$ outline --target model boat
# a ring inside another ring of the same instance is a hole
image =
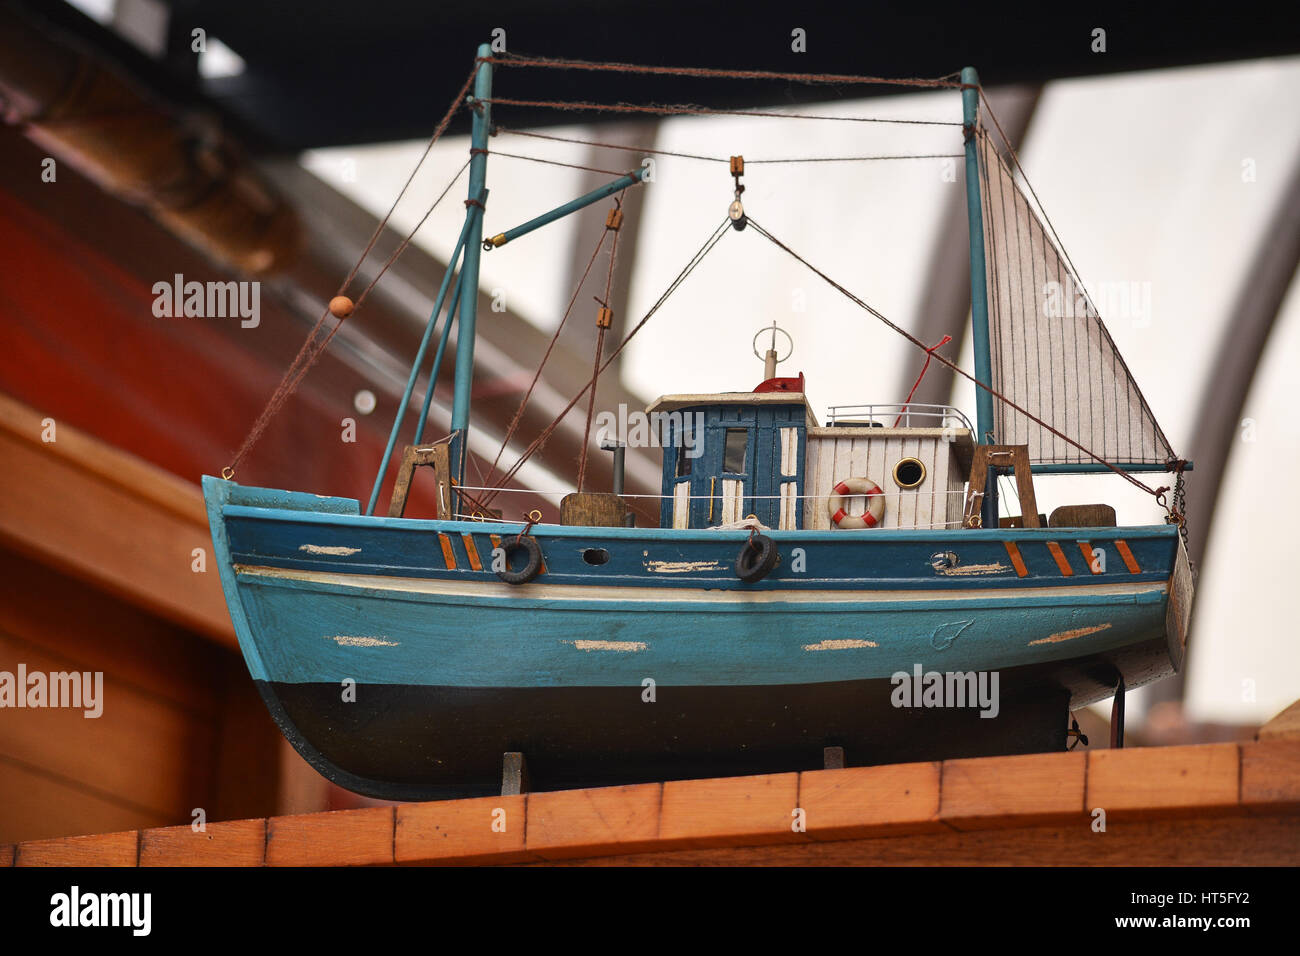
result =
[[[639,184],[639,170],[508,233],[483,240],[493,69],[504,59],[482,46],[472,76],[472,145],[465,225],[436,301],[370,501],[238,485],[228,472],[202,480],[226,598],[250,674],[286,738],[327,778],[354,791],[394,800],[499,793],[503,753],[524,754],[535,787],[556,788],[821,767],[827,746],[860,764],[1064,749],[1069,711],[1172,674],[1181,666],[1192,593],[1179,505],[1186,462],[1176,457],[1090,301],[1046,309],[1041,287],[1046,279],[1083,286],[984,124],[974,70],[945,85],[961,90],[972,265],[975,425],[956,408],[905,403],[833,409],[823,424],[808,397],[817,384],[777,375],[774,346],[753,391],[662,396],[646,411],[664,445],[658,527],[634,527],[622,492],[575,491],[562,502],[559,524],[501,516],[464,478],[479,255],[559,217]],[[449,437],[424,441],[427,400],[412,444],[405,446],[387,517],[373,512],[436,321],[449,300],[434,372],[457,321],[455,399]],[[1120,473],[1167,504],[1169,520],[1149,526],[1120,526],[1106,504],[1067,506],[1040,517],[1032,490],[1035,474]],[[901,331],[750,218],[741,203],[743,159],[735,157],[735,201],[711,242],[746,227],[771,240],[896,331]],[[404,514],[411,474],[431,466],[439,489],[436,515]],[[996,475],[1014,478],[1021,515],[1000,516]],[[1149,489],[1136,475],[1170,472],[1176,487]]]

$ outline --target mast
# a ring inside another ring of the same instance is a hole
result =
[[[978,155],[978,143],[976,137],[979,103],[979,79],[974,67],[964,67],[961,72],[963,112],[963,129],[965,140],[965,173],[969,236],[973,347],[976,379],[984,386],[991,387],[991,366],[986,269]],[[993,439],[993,398],[988,388],[976,385],[977,444],[990,444]],[[982,509],[983,527],[998,528],[997,484],[995,480],[987,483]]]
[[[490,99],[492,91],[492,65],[484,61],[493,55],[489,44],[481,44],[477,50],[478,67],[471,102],[472,122],[471,155],[467,205],[468,217],[458,321],[453,405],[451,419],[451,469],[458,480],[463,483],[471,391],[484,209],[479,197],[484,193],[490,114]],[[453,512],[460,507],[453,501]]]

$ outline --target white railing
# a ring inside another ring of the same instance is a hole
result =
[[[919,491],[909,490],[896,492],[880,492],[880,497],[897,501],[906,498],[917,500],[927,497],[933,509],[946,510],[948,498],[952,496],[960,496],[964,499],[967,493],[963,490],[935,490]],[[776,501],[785,500],[822,502],[827,500],[835,494],[831,493],[782,496],[780,495],[743,495],[744,499],[751,501]],[[679,498],[671,494],[625,493],[620,496],[625,499],[660,500],[684,500],[699,501],[718,500],[716,495],[690,495]],[[532,489],[501,487],[479,487],[467,486],[457,486],[468,492],[478,492],[489,491],[542,496],[547,495],[561,496],[572,492],[566,491],[540,492]],[[960,518],[953,520],[934,520],[928,523],[913,523],[892,530],[919,530],[961,527],[964,521]],[[472,514],[455,514],[457,519],[516,525],[523,523],[520,518],[490,517]],[[858,495],[840,496],[849,501],[865,497]],[[553,522],[539,522],[539,524],[550,524]]]
[[[572,489],[565,491],[540,491],[526,488],[496,487],[457,485],[460,490],[471,492],[487,491],[544,496],[563,496],[573,493]],[[915,498],[923,496],[966,495],[966,490],[909,490],[897,492],[879,492],[877,496],[889,499]],[[823,494],[787,495],[763,495],[743,494],[743,499],[756,501],[767,500],[775,501],[788,500],[826,500],[835,495],[833,491]],[[677,496],[670,494],[632,493],[624,492],[619,497],[633,499],[674,500]],[[693,500],[719,499],[720,495],[701,494],[685,496]],[[840,496],[846,498],[864,498],[864,494]]]
[[[973,431],[971,423],[959,409],[948,404],[902,403],[829,406],[828,412],[828,425],[845,427],[855,423],[868,427],[904,427],[959,428]]]

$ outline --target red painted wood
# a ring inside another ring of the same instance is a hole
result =
[[[153,284],[181,273],[187,280],[224,281],[243,277],[221,272],[143,215],[61,168],[56,183],[40,183],[38,163],[25,170],[4,170],[7,189],[0,190],[0,253],[7,265],[0,288],[0,389],[56,419],[73,425],[187,479],[218,473],[231,457],[307,333],[304,324],[278,305],[266,284],[262,290],[259,327],[242,329],[238,318],[158,318],[153,313]],[[352,410],[352,395],[369,383],[327,354],[295,397],[288,402],[237,476],[240,482],[367,498],[390,421],[380,411],[367,419]],[[413,490],[411,515],[432,514],[433,499],[427,488]],[[2,137],[17,153],[31,155],[32,147],[11,132]],[[342,442],[342,418],[357,420],[356,443]]]

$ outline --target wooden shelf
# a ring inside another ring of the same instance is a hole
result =
[[[44,840],[0,848],[0,865],[33,866],[511,864],[702,864],[1245,865],[1294,864],[1300,857],[1300,739],[1288,736],[1252,742],[983,758],[469,799],[207,824],[205,833],[186,826]],[[1105,832],[1095,830],[1096,810],[1105,811]],[[796,810],[802,810],[806,829],[795,831]]]
[[[7,464],[0,471],[0,540],[36,559],[230,648],[237,646],[215,563],[201,488],[67,424],[57,423],[54,441],[44,441],[46,415],[0,393],[0,455]],[[204,550],[206,571],[195,574],[193,549]]]

